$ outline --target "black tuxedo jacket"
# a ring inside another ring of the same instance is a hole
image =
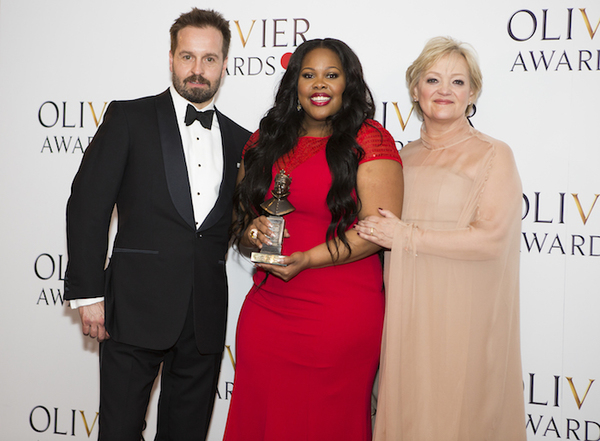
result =
[[[65,299],[105,297],[106,327],[112,338],[123,343],[153,349],[166,349],[174,344],[180,334],[192,296],[197,346],[201,353],[218,353],[223,350],[227,311],[227,282],[225,264],[232,213],[232,199],[241,153],[250,133],[217,111],[223,144],[224,164],[223,176],[218,200],[200,228],[195,227],[190,189],[180,134],[171,96],[168,90],[159,95],[131,101],[115,101],[109,105],[104,120],[86,151],[72,186],[72,192],[67,205],[67,239],[69,259],[65,280]],[[109,267],[105,270],[109,224],[115,203],[118,215],[118,230]]]

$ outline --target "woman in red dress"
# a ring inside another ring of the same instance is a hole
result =
[[[377,254],[379,247],[359,237],[352,227],[359,220],[369,215],[378,215],[378,207],[390,207],[395,214],[400,215],[403,191],[402,167],[393,138],[374,118],[374,102],[363,77],[361,64],[352,50],[338,39],[309,40],[297,48],[282,79],[274,105],[247,144],[236,197],[237,219],[234,228],[237,244],[258,250],[271,241],[271,224],[262,213],[261,203],[270,198],[275,176],[282,170],[292,179],[288,200],[296,209],[285,217],[286,237],[283,242],[283,266],[258,263],[253,286],[246,298],[238,322],[236,347],[237,359],[234,387],[225,435],[226,441],[243,440],[325,440],[362,441],[371,439],[370,395],[380,350],[384,303],[381,263]]]

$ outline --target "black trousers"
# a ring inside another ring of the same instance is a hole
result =
[[[199,353],[195,342],[192,307],[190,306],[181,336],[173,347],[165,350],[152,350],[120,343],[110,339],[100,344],[100,384],[99,441],[140,441],[145,424],[145,418],[153,384],[162,363],[161,388],[158,410],[158,423],[156,441],[205,441],[213,409],[222,354],[212,354],[204,355]]]

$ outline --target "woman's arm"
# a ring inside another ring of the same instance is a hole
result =
[[[478,205],[478,214],[473,222],[466,227],[452,230],[422,229],[402,222],[387,213],[383,213],[386,219],[376,217],[368,218],[361,222],[357,228],[361,237],[387,248],[391,248],[394,235],[412,235],[413,251],[419,254],[429,254],[447,258],[467,260],[487,260],[495,258],[505,249],[506,241],[511,239],[511,230],[520,219],[521,214],[522,192],[520,180],[512,152],[505,144],[496,146],[496,153]],[[371,227],[375,231],[374,237],[369,234]]]
[[[361,209],[358,216],[359,220],[371,216],[379,216],[378,207],[386,207],[395,214],[400,216],[402,207],[403,191],[403,181],[402,166],[396,161],[385,159],[367,161],[359,165],[357,175],[357,189],[361,202]],[[303,270],[309,268],[318,268],[352,262],[359,260],[373,254],[379,250],[379,246],[360,237],[354,229],[351,229],[345,234],[352,250],[350,254],[347,249],[340,241],[336,240],[340,256],[334,261],[325,242],[304,252],[296,252],[284,258],[284,263],[288,266],[280,266],[264,264],[257,265],[285,281],[289,280]],[[255,220],[244,236],[250,237],[252,227],[259,229],[259,236],[261,240],[265,232],[264,222]],[[336,243],[330,241],[330,247],[336,250]]]

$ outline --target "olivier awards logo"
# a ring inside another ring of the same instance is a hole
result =
[[[33,266],[33,270],[36,278],[49,285],[43,286],[37,295],[36,306],[63,306],[64,302],[64,291],[63,286],[66,267],[66,258],[59,254],[42,253],[36,257]]]
[[[585,7],[575,8],[558,8],[537,10],[521,9],[512,13],[508,20],[507,31],[509,38],[518,43],[520,49],[512,62],[511,72],[527,72],[600,71],[600,46],[596,37],[600,24],[600,9],[596,8],[591,10]]]
[[[37,433],[48,433],[56,435],[61,435],[76,436],[84,432],[89,439],[93,433],[97,438],[97,430],[98,412],[87,412],[73,409],[65,410],[57,407],[49,408],[43,405],[37,405],[30,411],[29,418],[29,424],[31,429]]]
[[[575,417],[573,412],[588,410],[587,407],[593,407],[595,403],[589,403],[599,391],[594,386],[595,379],[585,379],[566,376],[562,377],[557,375],[537,377],[535,373],[529,373],[529,378],[524,381],[525,395],[528,411],[526,417],[527,434],[540,436],[546,439],[564,439],[594,441],[600,440],[600,421]],[[539,409],[545,409],[545,415],[535,412]],[[534,409],[530,413],[529,409]]]
[[[550,255],[568,255],[573,256],[600,257],[600,209],[597,204],[600,194],[586,193],[585,194],[560,192],[556,194],[550,194],[538,192],[531,194],[523,193],[523,211],[522,252]],[[565,234],[564,224],[569,224],[569,234]]]
[[[227,401],[231,399],[234,383],[232,378],[228,380],[224,379],[225,376],[222,371],[219,382],[217,386],[216,395],[217,399]],[[234,356],[230,345],[225,345],[225,349],[234,372],[236,364]]]
[[[257,76],[261,75],[272,76],[286,69],[291,53],[298,45],[309,39],[307,35],[310,28],[310,21],[305,18],[266,18],[262,19],[242,20],[233,20],[230,24],[234,50],[238,50],[234,46],[241,46],[244,56],[230,56],[226,75],[233,76]],[[245,55],[249,52],[253,55]]]
[[[107,102],[97,103],[90,102],[46,101],[38,108],[38,121],[47,133],[41,143],[40,152],[44,154],[72,154],[76,153],[83,154],[93,137],[101,121],[107,106]]]
[[[99,411],[87,412],[83,410],[67,409],[56,407],[48,407],[44,405],[37,405],[29,412],[29,426],[34,432],[54,435],[74,437],[80,438],[97,439],[98,433],[98,427]],[[144,421],[142,432],[147,428],[147,421]],[[143,434],[140,441],[145,441]]]
[[[411,104],[410,109],[406,106],[399,106],[398,101],[387,102],[389,101],[383,101],[381,106],[382,112],[381,124],[393,135],[397,149],[400,150],[408,143],[412,141],[405,136],[405,130],[412,117],[415,123],[420,127],[420,122],[414,114],[414,104]]]

